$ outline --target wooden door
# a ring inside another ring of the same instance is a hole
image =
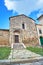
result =
[[[15,35],[15,43],[19,43],[19,35]]]

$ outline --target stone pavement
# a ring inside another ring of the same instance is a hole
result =
[[[8,59],[25,59],[34,58],[38,57],[38,58],[43,56],[40,55],[35,53],[25,49],[21,49],[23,50],[12,50],[10,55]]]
[[[27,59],[32,58],[41,57],[41,55],[35,53],[28,50],[26,50],[26,48],[24,44],[22,43],[17,43],[12,45],[12,49],[10,55],[8,59]]]

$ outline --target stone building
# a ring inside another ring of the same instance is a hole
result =
[[[37,29],[38,37],[39,41],[39,45],[42,45],[43,47],[43,15],[41,15],[37,20],[41,23],[36,25]]]
[[[15,45],[16,44],[22,44],[26,46],[38,46],[39,44],[38,35],[37,31],[37,27],[35,23],[35,20],[31,19],[33,18],[28,17],[23,14],[22,15],[14,16],[13,16],[9,18],[10,22],[9,26],[10,24],[9,30],[0,30],[0,45],[11,45],[11,47]]]
[[[10,17],[10,30],[9,28],[10,34],[10,39],[9,37],[10,41],[9,41],[12,47],[12,44],[14,47],[14,44],[21,44],[22,43],[26,46],[35,46],[39,45],[38,40],[37,32],[35,24],[35,20],[33,20],[33,19],[22,14],[22,15]]]

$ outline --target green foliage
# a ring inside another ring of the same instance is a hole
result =
[[[7,59],[10,53],[11,49],[10,47],[0,47],[0,60],[3,59]]]
[[[36,53],[42,55],[43,57],[43,48],[33,47],[27,47],[26,49]]]

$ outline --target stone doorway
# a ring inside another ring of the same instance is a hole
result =
[[[19,35],[15,35],[15,43],[19,43]]]

